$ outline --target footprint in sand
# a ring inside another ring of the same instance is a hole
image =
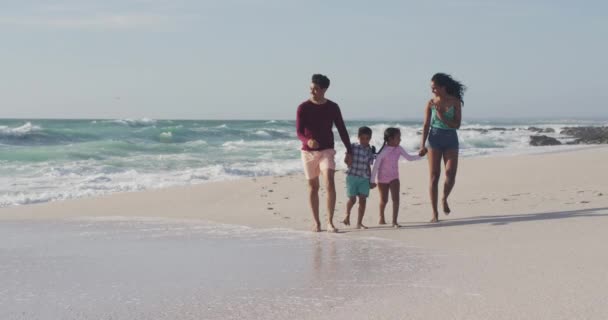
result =
[[[267,207],[267,210],[274,210],[274,208],[272,207]]]
[[[291,219],[291,218],[287,216],[285,216],[281,218],[285,219]]]
[[[584,201],[586,200],[578,202],[582,204],[590,203],[590,201]]]
[[[595,195],[598,196],[603,196],[603,193],[599,192]]]
[[[289,200],[289,197],[284,197],[285,200]]]

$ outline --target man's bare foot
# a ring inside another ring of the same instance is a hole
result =
[[[439,221],[440,220],[436,217],[435,217],[428,222],[433,223],[438,223]]]
[[[350,216],[349,218],[348,214],[342,222],[344,225],[349,226],[350,226]]]
[[[382,216],[379,221],[379,224],[382,225],[386,225],[386,224],[385,220]]]
[[[402,226],[400,225],[399,224],[394,222],[393,224],[392,222],[392,227],[395,228],[399,228]]]
[[[338,231],[338,229],[332,224],[328,224],[327,227],[327,232],[333,233],[337,233]]]
[[[321,230],[321,229],[320,225],[314,225],[312,229],[313,232],[320,232]]]
[[[355,227],[358,229],[368,229],[368,227],[362,224],[359,224]]]
[[[445,199],[442,199],[442,203],[443,209],[445,215],[449,215],[451,211],[448,205],[447,199],[443,198]]]

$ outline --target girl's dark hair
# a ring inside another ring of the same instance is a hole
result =
[[[445,88],[447,93],[452,96],[457,97],[460,101],[464,103],[463,96],[466,89],[466,86],[454,79],[450,75],[443,73],[437,73],[433,75],[431,80],[437,85]]]
[[[386,145],[389,139],[390,139],[396,136],[396,135],[400,135],[401,133],[400,129],[395,127],[388,127],[384,132],[384,141],[382,146],[378,152],[378,155]]]

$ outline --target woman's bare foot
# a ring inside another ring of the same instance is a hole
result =
[[[348,214],[342,222],[344,225],[349,226],[350,226],[350,217]]]
[[[332,224],[328,224],[327,227],[327,232],[333,233],[337,233],[338,231],[338,229]]]
[[[316,224],[314,225],[313,226],[312,231],[315,232],[320,232],[321,230],[321,229],[320,225]]]
[[[447,199],[443,198],[445,199],[442,199],[442,203],[443,209],[445,215],[449,215],[451,211],[448,205]]]
[[[359,224],[355,227],[358,229],[368,229],[368,227],[362,224]]]
[[[440,220],[436,217],[435,217],[428,222],[433,223],[438,223],[439,221]]]
[[[402,226],[397,223],[393,222],[392,225],[393,228],[402,228],[400,227]]]

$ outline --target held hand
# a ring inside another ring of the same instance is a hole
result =
[[[352,163],[352,155],[348,153],[346,153],[344,163],[345,161],[345,164],[349,167],[351,167]]]
[[[377,185],[376,183],[371,183],[370,181],[370,189],[374,189]]]
[[[312,149],[318,149],[319,147],[319,146],[318,142],[314,139],[309,139],[307,143],[308,147]]]
[[[421,147],[418,153],[418,154],[420,157],[424,157],[427,154],[428,150],[425,146]]]

